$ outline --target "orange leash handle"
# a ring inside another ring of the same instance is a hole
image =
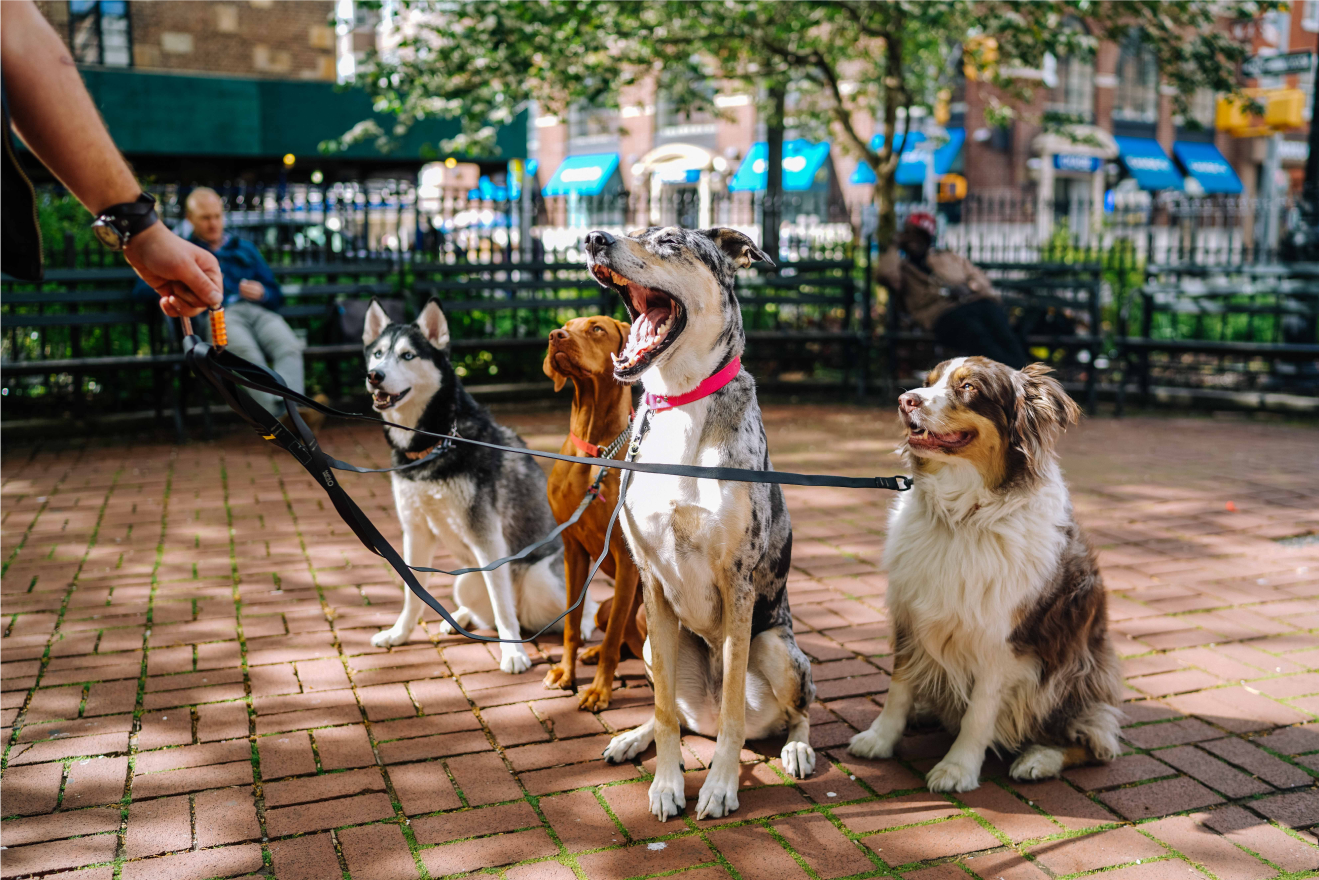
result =
[[[224,310],[223,307],[210,311],[210,324],[211,328],[212,344],[216,346],[223,346],[227,345],[227,331],[225,320]]]

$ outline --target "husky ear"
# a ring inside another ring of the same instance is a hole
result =
[[[771,258],[766,254],[746,235],[732,228],[721,227],[701,231],[706,235],[740,268],[746,268],[755,262],[767,262],[771,267],[775,265]]]
[[[1057,441],[1069,426],[1078,422],[1082,411],[1057,380],[1048,375],[1053,369],[1042,363],[1033,363],[1023,368],[1014,378],[1017,392],[1014,419],[1011,432],[1013,445],[1025,455],[1028,469],[1035,470],[1052,454]]]
[[[543,371],[547,377],[553,380],[554,384],[554,391],[557,393],[561,391],[566,383],[567,377],[560,373],[554,365],[552,352],[548,351],[543,363]]]
[[[416,320],[416,324],[430,343],[436,348],[443,350],[448,349],[450,342],[450,335],[447,320],[443,313],[437,300],[432,298],[427,303]]]
[[[373,298],[365,316],[363,334],[363,345],[369,345],[378,339],[383,331],[390,323],[389,317],[377,299]]]

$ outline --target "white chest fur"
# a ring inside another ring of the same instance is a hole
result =
[[[470,509],[476,488],[470,479],[460,478],[438,481],[410,480],[395,476],[392,480],[396,508],[405,528],[425,528],[440,538],[447,550],[465,567],[477,564],[475,555],[472,549],[474,536],[467,513]]]

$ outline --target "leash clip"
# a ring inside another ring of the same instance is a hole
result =
[[[910,490],[914,484],[912,477],[905,475],[898,475],[893,478],[896,485],[896,491],[902,492]]]

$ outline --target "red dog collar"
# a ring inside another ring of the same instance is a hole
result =
[[[643,398],[644,405],[652,411],[658,412],[677,407],[703,398],[713,394],[723,388],[737,376],[741,369],[740,357],[736,357],[723,368],[705,379],[692,391],[679,395],[669,396],[646,393]]]
[[[588,442],[574,434],[570,431],[568,435],[569,439],[578,450],[588,457],[600,457],[602,448],[600,445]],[[630,432],[630,424],[631,418],[635,415],[635,411],[630,409],[629,416],[629,425],[625,427],[623,434]],[[614,444],[620,442],[619,438],[615,438]]]

